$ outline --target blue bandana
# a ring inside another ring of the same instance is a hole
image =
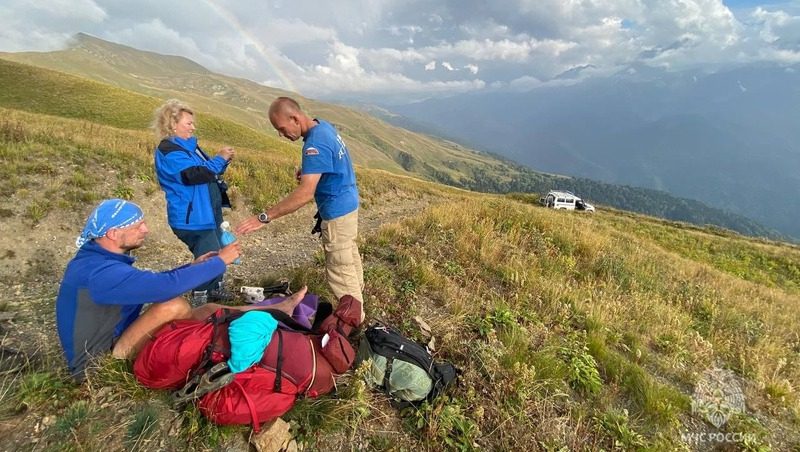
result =
[[[105,236],[108,230],[116,228],[123,228],[131,225],[143,219],[144,215],[140,207],[133,203],[122,199],[109,199],[101,202],[90,215],[82,232],[76,241],[76,245],[79,249],[88,241]]]

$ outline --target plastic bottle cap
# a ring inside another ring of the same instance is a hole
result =
[[[230,226],[229,222],[228,221],[224,221],[220,224],[220,228],[224,230],[229,230]]]

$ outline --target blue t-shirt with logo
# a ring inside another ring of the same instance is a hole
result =
[[[314,119],[318,124],[310,129],[304,139],[302,162],[302,174],[322,174],[315,192],[315,199],[318,209],[323,220],[331,220],[355,211],[358,207],[359,200],[354,171],[348,150],[344,142],[332,125],[326,121]]]

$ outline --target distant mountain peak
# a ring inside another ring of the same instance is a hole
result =
[[[177,69],[184,72],[207,74],[212,73],[208,69],[188,58],[175,55],[169,55],[143,50],[117,43],[111,42],[83,32],[78,32],[73,36],[68,45],[69,49],[83,50],[101,58],[107,63],[116,66],[130,66],[129,72],[133,72],[144,63],[152,65],[154,60],[161,64],[168,65],[173,69]],[[146,54],[147,59],[143,58]]]

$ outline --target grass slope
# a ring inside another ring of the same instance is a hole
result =
[[[731,417],[719,431],[740,434],[732,447],[748,450],[791,450],[800,447],[800,405],[797,392],[800,377],[797,312],[799,248],[610,211],[587,216],[551,211],[508,197],[472,194],[363,167],[357,173],[365,203],[379,203],[383,194],[410,196],[436,192],[446,203],[432,206],[410,220],[387,224],[363,241],[368,317],[394,324],[413,337],[422,338],[414,317],[419,316],[434,328],[438,358],[450,360],[463,371],[459,385],[433,403],[399,413],[390,407],[382,394],[365,389],[357,371],[340,380],[338,395],[301,401],[289,415],[298,439],[311,449],[326,450],[372,449],[527,450],[702,450],[708,446],[683,440],[686,433],[717,433],[716,429],[691,411],[692,393],[704,370],[716,367],[733,370],[747,400],[747,412]],[[211,426],[194,408],[172,408],[167,394],[138,387],[125,363],[105,360],[89,383],[79,387],[68,381],[52,333],[34,334],[51,316],[55,286],[42,286],[41,294],[29,300],[0,305],[12,313],[27,303],[36,307],[18,324],[31,349],[39,348],[45,357],[20,373],[0,374],[0,449],[26,447],[81,450],[211,450],[243,440],[248,428]],[[79,224],[92,202],[110,195],[128,197],[157,190],[151,171],[152,136],[144,130],[135,130],[136,119],[116,118],[117,126],[4,108],[0,112],[0,153],[4,199],[0,210],[31,225]],[[228,177],[238,201],[250,206],[272,202],[295,186],[290,174],[297,155],[242,147]],[[309,283],[313,291],[327,294],[320,265],[312,264],[295,269],[293,280]],[[58,105],[57,99],[70,100],[68,91],[40,109],[72,117],[72,107]],[[66,260],[38,270],[59,274]],[[21,242],[39,233],[35,228],[18,232]]]
[[[0,92],[0,106],[15,109],[69,118],[82,119],[90,122],[122,128],[139,130],[147,128],[152,120],[153,112],[162,102],[158,99],[141,95],[115,87],[62,73],[0,59],[0,81],[6,88]],[[237,146],[276,149],[287,154],[293,147],[283,141],[234,122],[198,111],[198,136],[202,139],[209,139]]]

